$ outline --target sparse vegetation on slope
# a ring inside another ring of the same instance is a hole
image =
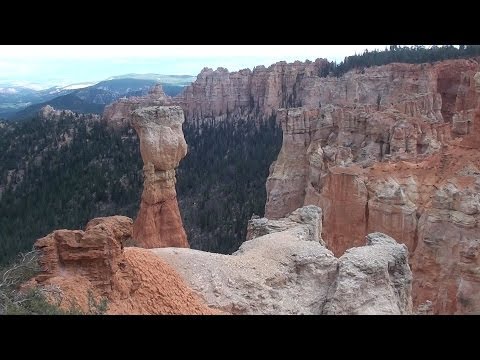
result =
[[[38,251],[32,251],[25,253],[20,253],[12,263],[0,270],[0,315],[84,315],[88,314],[95,315],[104,314],[108,308],[108,302],[103,298],[97,300],[91,292],[88,295],[88,312],[82,312],[79,306],[73,303],[67,307],[61,306],[64,299],[61,289],[57,286],[50,285],[40,286],[32,284],[25,286],[27,282],[35,276],[39,274],[40,270],[37,263],[38,255]]]

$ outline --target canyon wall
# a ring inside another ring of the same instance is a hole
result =
[[[480,190],[480,111],[478,107],[478,96],[475,92],[477,80],[479,87],[478,63],[468,60],[456,60],[429,65],[392,64],[395,76],[389,85],[385,83],[379,99],[387,98],[390,104],[374,103],[374,95],[366,96],[370,104],[348,103],[309,108],[280,109],[276,115],[284,132],[283,145],[277,159],[272,165],[267,183],[266,217],[273,219],[283,217],[299,206],[314,204],[323,208],[323,240],[338,257],[351,247],[362,245],[366,234],[376,231],[387,234],[408,246],[414,276],[413,289],[414,304],[423,308],[425,304],[430,304],[432,313],[471,313],[480,311],[479,303],[475,295],[479,288],[478,265],[480,233],[480,211],[478,194]],[[371,88],[370,84],[385,78],[381,72],[375,81],[367,81],[356,90]],[[411,71],[397,71],[410,67]]]
[[[293,63],[279,62],[268,67],[258,66],[252,70],[246,69],[235,72],[222,68],[215,70],[204,68],[195,81],[172,100],[183,108],[187,121],[197,122],[210,121],[216,122],[228,119],[248,119],[254,121],[266,119],[275,114],[279,108],[305,107],[309,109],[322,107],[327,104],[340,105],[365,105],[393,107],[407,115],[413,116],[422,115],[433,121],[454,122],[453,130],[459,134],[465,133],[471,120],[476,99],[472,78],[478,68],[477,60],[452,60],[431,64],[410,64],[396,63],[350,71],[339,77],[321,77],[328,62],[324,59],[318,59],[313,62],[309,61],[303,62],[297,61]]]
[[[209,68],[204,68],[197,77],[196,81],[189,86],[180,94],[173,99],[184,109],[187,121],[198,122],[212,121],[217,122],[227,118],[234,119],[261,120],[275,114],[278,108],[283,107],[301,106],[302,79],[318,77],[321,71],[326,65],[327,61],[323,59],[318,59],[314,62],[308,61],[304,63],[299,61],[289,64],[282,62],[277,63],[267,68],[263,66],[257,66],[252,70],[246,69],[235,72],[230,72],[224,68],[219,68],[214,71]]]

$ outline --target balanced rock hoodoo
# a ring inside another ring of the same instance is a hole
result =
[[[189,247],[179,210],[176,196],[175,181],[175,169],[187,152],[187,145],[184,138],[182,127],[184,116],[182,109],[177,106],[150,106],[137,109],[132,112],[132,124],[139,137],[141,154],[144,164],[144,187],[139,211],[133,227],[133,236],[138,246],[147,248],[170,247]]]

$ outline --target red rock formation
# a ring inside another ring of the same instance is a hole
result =
[[[415,305],[421,305],[431,300],[433,313],[467,313],[480,310],[475,305],[475,297],[468,289],[475,288],[470,281],[463,293],[461,284],[466,284],[462,274],[468,274],[465,278],[472,279],[471,274],[476,272],[476,247],[479,237],[479,222],[480,218],[478,194],[480,182],[480,153],[457,146],[458,141],[448,144],[443,153],[435,154],[420,162],[404,162],[395,164],[379,163],[368,174],[371,183],[393,179],[404,194],[416,207],[417,226],[413,228],[413,218],[407,223],[408,211],[397,212],[398,216],[403,213],[403,220],[388,229],[384,229],[386,233],[403,232],[404,236],[403,241],[412,250],[410,261],[414,275],[413,292]],[[379,214],[388,209],[380,202]],[[369,211],[369,227],[373,216],[378,216]],[[372,226],[379,226],[380,220],[376,219]],[[472,304],[469,308],[459,303]]]
[[[181,107],[176,106],[152,106],[140,108],[132,112],[132,124],[139,136],[141,153],[144,164],[144,188],[140,208],[133,229],[133,237],[138,245],[145,248],[168,247],[189,247],[178,206],[175,187],[175,169],[187,152],[187,145],[184,138],[182,128],[184,117]]]
[[[68,310],[73,304],[86,312],[90,311],[89,300],[89,292],[97,299],[107,298],[108,314],[208,314],[219,313],[210,309],[199,299],[170,266],[144,249],[132,248],[123,248],[122,244],[132,236],[132,220],[124,216],[105,217],[91,220],[84,231],[76,230],[57,230],[36,242],[35,247],[40,253],[39,261],[42,272],[36,279],[37,283],[44,285],[58,285],[62,293],[63,298],[61,306]]]
[[[283,110],[278,110],[278,119],[282,125],[284,134],[282,147],[275,164],[270,167],[275,170],[268,179],[267,184],[267,194],[268,198],[267,202],[272,205],[266,209],[266,218],[279,218],[288,213],[295,210],[303,205],[304,191],[307,178],[308,167],[307,152],[303,152],[295,151],[299,148],[304,148],[306,144],[310,142],[309,121],[309,116],[318,116],[319,111],[315,110],[313,113],[299,109]]]
[[[246,69],[230,73],[226,68],[219,68],[214,71],[208,68],[204,68],[197,77],[196,81],[185,89],[183,93],[173,98],[184,110],[187,121],[197,121],[201,122],[210,120],[221,121],[228,117],[232,119],[240,118],[257,120],[261,118],[266,118],[275,113],[278,108],[302,105],[298,92],[302,87],[302,79],[317,78],[323,67],[327,64],[327,60],[318,59],[314,62],[308,61],[304,63],[297,61],[291,64],[284,62],[277,63],[267,68],[260,66],[255,67],[253,71]]]
[[[127,296],[128,292],[125,288],[122,276],[118,276],[121,268],[125,267],[121,254],[121,243],[131,237],[132,219],[121,216],[94,219],[87,224],[86,231],[74,230],[58,230],[39,240],[35,244],[36,249],[40,250],[42,254],[39,262],[43,273],[37,278],[41,280],[56,276],[58,273],[67,272],[74,276],[79,276],[88,278],[99,292],[103,295],[114,292]]]
[[[183,93],[172,99],[184,109],[187,121],[222,121],[228,118],[233,120],[241,118],[256,121],[267,118],[276,112],[278,108],[305,107],[310,109],[329,104],[339,105],[354,104],[368,104],[376,106],[379,99],[381,107],[390,106],[409,116],[424,116],[434,121],[450,121],[457,115],[454,121],[461,121],[471,115],[475,104],[475,98],[472,77],[478,69],[478,63],[474,60],[451,60],[430,64],[403,64],[397,63],[367,68],[362,71],[352,70],[338,78],[320,76],[326,64],[326,60],[318,59],[314,62],[276,63],[267,68],[263,66],[232,72],[222,68],[214,70],[206,68],[198,75],[197,80],[185,89]]]
[[[107,299],[107,314],[381,314],[410,314],[412,310],[411,290],[412,280],[407,248],[384,234],[372,233],[366,239],[368,247],[360,247],[348,250],[339,260],[326,248],[320,236],[322,225],[321,218],[322,210],[314,206],[306,206],[293,212],[288,218],[279,220],[256,219],[249,223],[249,240],[233,255],[214,254],[196,250],[171,248],[155,249],[123,248],[121,244],[131,236],[132,220],[124,217],[94,218],[84,231],[59,230],[36,242],[43,273],[33,280],[40,286],[55,285],[61,300],[60,306],[67,310],[74,304],[86,313],[97,313],[100,309],[93,303],[100,303],[101,298]]]
[[[184,118],[182,111],[179,107],[161,107],[172,102],[171,98],[164,94],[161,85],[156,85],[145,97],[133,97],[122,99],[106,107],[103,116],[104,121],[114,129],[133,125],[140,139],[140,148],[144,164],[144,188],[139,212],[135,221],[133,233],[136,244],[146,248],[151,248],[168,246],[185,247],[189,246],[183,226],[176,198],[175,181],[175,169],[182,158],[186,155],[187,147],[183,136],[182,125]]]
[[[477,97],[477,103],[476,108],[473,114],[471,121],[468,126],[468,130],[467,135],[463,138],[462,145],[467,147],[474,148],[480,148],[480,102]],[[474,77],[472,82],[474,85],[477,95],[480,94],[480,72],[477,72]]]
[[[293,206],[312,204],[323,208],[323,238],[330,249],[339,257],[346,249],[363,244],[363,236],[374,231],[383,232],[406,244],[409,249],[414,278],[413,287],[413,302],[418,308],[431,301],[433,313],[469,313],[479,311],[480,305],[475,296],[480,287],[480,279],[478,275],[480,231],[480,140],[480,125],[480,108],[471,115],[472,121],[464,138],[452,139],[458,132],[458,124],[437,122],[422,111],[402,112],[392,109],[344,105],[340,107],[325,106],[320,109],[291,109],[278,111],[284,132],[283,147],[276,162],[272,165],[267,187],[266,217],[278,218],[287,215]],[[473,76],[469,62],[460,62],[460,69],[451,69],[456,62],[436,64],[438,86],[449,105],[442,108],[442,113],[452,118],[471,111],[477,99],[471,95],[472,83],[466,88],[467,79],[480,81],[480,75]],[[282,193],[276,190],[280,178]],[[453,91],[461,91],[455,96],[451,96]]]
[[[368,193],[365,184],[360,177],[361,169],[357,167],[353,166],[351,167],[333,167],[329,169],[330,173],[326,180],[322,191],[318,199],[318,204],[324,211],[324,216],[323,221],[327,228],[324,230],[326,246],[336,254],[342,255],[349,247],[361,246],[364,245],[364,238],[366,234],[367,220],[367,215],[366,210]],[[314,201],[305,201],[310,205]]]

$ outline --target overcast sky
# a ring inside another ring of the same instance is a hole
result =
[[[111,76],[132,73],[148,73],[188,75],[197,75],[203,67],[215,68],[222,66],[231,71],[262,65],[268,66],[278,61],[311,60],[318,58],[340,61],[346,56],[362,52],[366,49],[384,49],[386,45],[267,45],[0,45],[0,83],[15,81],[48,84],[67,84],[91,81],[99,81]]]

